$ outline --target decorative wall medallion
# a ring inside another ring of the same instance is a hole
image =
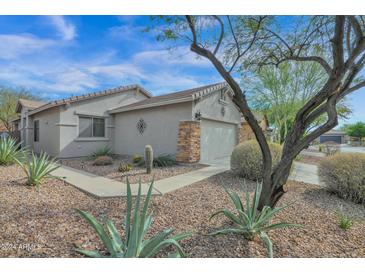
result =
[[[146,122],[141,118],[138,122],[136,126],[137,128],[137,129],[141,135],[143,134],[147,126]]]
[[[223,105],[221,108],[221,115],[224,116],[225,114],[225,108]]]

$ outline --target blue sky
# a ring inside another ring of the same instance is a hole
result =
[[[203,59],[197,59],[189,50],[188,45],[177,48],[174,55],[169,52],[166,43],[157,42],[153,34],[144,32],[143,29],[150,24],[149,16],[0,16],[0,85],[23,87],[50,99],[55,99],[125,85],[137,83],[144,87],[155,95],[195,87],[201,85],[222,81],[222,79],[207,61]],[[350,103],[353,107],[354,113],[351,122],[361,120],[365,121],[365,92],[362,90],[350,96]],[[282,20],[290,20],[289,17]]]

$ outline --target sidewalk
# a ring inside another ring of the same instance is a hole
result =
[[[308,164],[299,162],[294,162],[293,166],[293,170],[290,176],[289,175],[289,179],[294,180],[301,182],[300,181],[311,184],[323,186],[323,182],[322,184],[318,176],[318,167],[315,165]]]
[[[126,183],[99,176],[83,171],[64,166],[61,166],[53,172],[51,174],[60,178],[68,183],[85,192],[97,197],[104,198],[126,196],[127,187]],[[153,193],[155,195],[161,195],[189,185],[230,169],[228,165],[217,165],[213,165],[197,170],[183,174],[155,181]],[[149,187],[150,183],[142,184],[142,195],[146,195]],[[131,184],[132,195],[137,195],[138,189],[138,184]]]

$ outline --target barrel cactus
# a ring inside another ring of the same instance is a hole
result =
[[[147,174],[151,174],[153,166],[153,151],[152,146],[148,145],[146,145],[145,148],[145,160],[146,170]]]

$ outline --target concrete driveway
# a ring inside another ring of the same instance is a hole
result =
[[[355,147],[345,144],[344,144],[340,146],[340,150],[341,152],[358,153],[365,153],[365,147]]]

